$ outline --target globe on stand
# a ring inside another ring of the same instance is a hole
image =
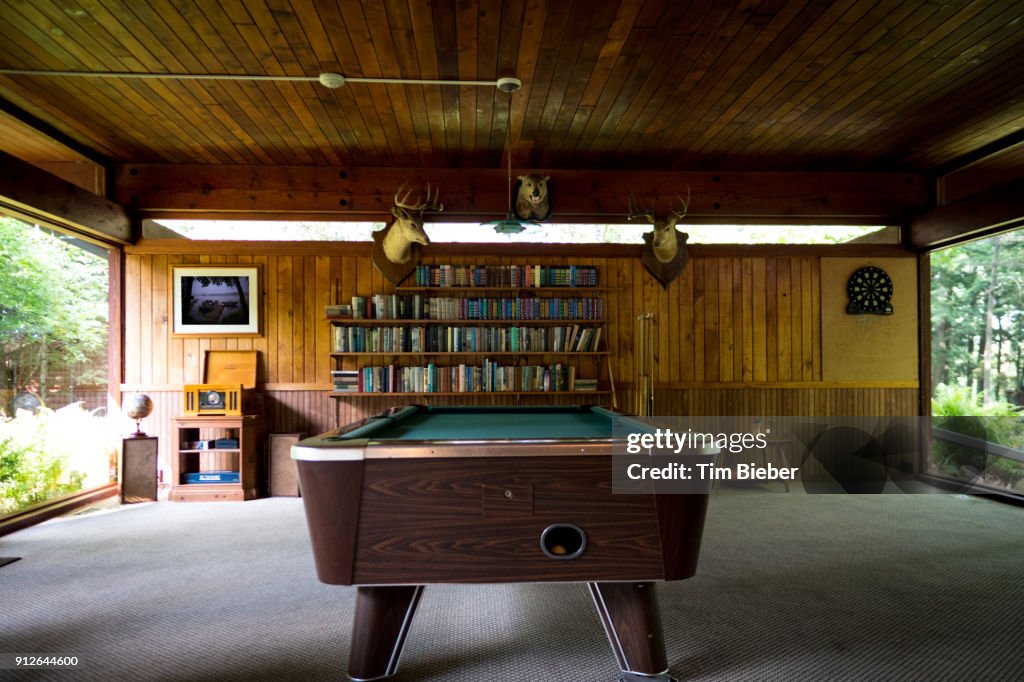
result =
[[[146,437],[145,433],[141,431],[141,420],[150,415],[153,410],[153,401],[146,395],[137,393],[132,395],[124,401],[123,408],[126,415],[136,421],[136,432],[130,435],[132,437]]]

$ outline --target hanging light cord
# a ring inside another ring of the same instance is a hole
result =
[[[509,164],[509,194],[508,215],[512,218],[512,91],[508,92],[508,113],[505,119],[505,146],[508,150]]]

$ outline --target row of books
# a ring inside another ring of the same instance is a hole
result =
[[[181,474],[181,484],[205,484],[238,483],[240,480],[240,471],[227,470],[225,471],[211,471],[189,472]]]
[[[415,294],[381,294],[369,298],[353,297],[351,306],[338,305],[326,306],[327,316],[335,319],[414,320],[431,320],[478,319],[482,320],[573,319],[601,319],[603,312],[603,300],[599,298],[525,298],[511,297],[489,298],[458,298],[432,297]]]
[[[541,287],[598,287],[598,270],[595,266],[495,265],[482,266],[472,265],[421,265],[416,268],[415,277],[416,286],[427,287],[514,287],[518,288]]]
[[[184,450],[201,450],[224,449],[235,449],[239,447],[239,441],[234,438],[221,438],[217,439],[206,439],[190,441],[181,441],[180,448]]]
[[[573,325],[549,327],[469,327],[447,326],[412,327],[334,327],[333,352],[584,352],[594,352],[600,348],[601,328]]]
[[[333,304],[325,307],[325,314],[328,318],[343,319],[427,319],[427,312],[430,308],[430,298],[419,294],[394,294],[390,295],[376,295],[369,298],[356,296],[352,297],[350,304]]]
[[[592,391],[597,389],[597,379],[577,379],[575,366],[557,363],[546,366],[536,365],[514,366],[503,365],[486,359],[479,365],[438,366],[433,364],[422,366],[370,366],[355,370],[336,370],[331,372],[335,392],[386,393],[459,393],[533,391],[540,392],[563,391]]]
[[[603,300],[599,298],[435,298],[430,300],[426,319],[437,320],[465,319],[470,320],[572,320],[601,319],[603,315]]]

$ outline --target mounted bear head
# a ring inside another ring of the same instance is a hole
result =
[[[545,220],[550,216],[551,208],[547,183],[551,176],[534,174],[518,176],[518,189],[514,209],[516,217],[523,220]]]

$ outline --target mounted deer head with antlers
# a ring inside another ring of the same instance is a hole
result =
[[[389,227],[383,241],[383,251],[390,262],[405,264],[412,256],[412,244],[428,245],[430,241],[423,227],[423,214],[425,210],[443,211],[443,204],[438,204],[439,187],[432,199],[429,182],[427,186],[426,196],[422,201],[418,195],[413,203],[408,203],[413,190],[408,190],[400,199],[399,195],[405,187],[405,182],[396,193],[392,213],[395,219]]]
[[[417,196],[411,203],[412,189],[408,190],[402,195],[407,183],[403,183],[396,193],[391,211],[395,219],[387,227],[373,234],[375,244],[372,254],[373,263],[389,280],[396,284],[413,271],[419,260],[418,245],[428,245],[430,240],[423,227],[425,211],[443,212],[443,204],[438,203],[439,188],[431,198],[431,189],[428,182],[425,197]]]
[[[654,230],[643,235],[645,245],[641,255],[643,263],[655,278],[666,288],[683,270],[688,260],[686,245],[688,234],[680,232],[676,229],[677,223],[687,215],[690,198],[690,191],[688,187],[687,199],[683,199],[680,195],[676,195],[682,205],[682,210],[671,210],[667,216],[657,217],[652,209],[640,212],[634,195],[630,194],[628,220],[642,219],[651,223]]]

